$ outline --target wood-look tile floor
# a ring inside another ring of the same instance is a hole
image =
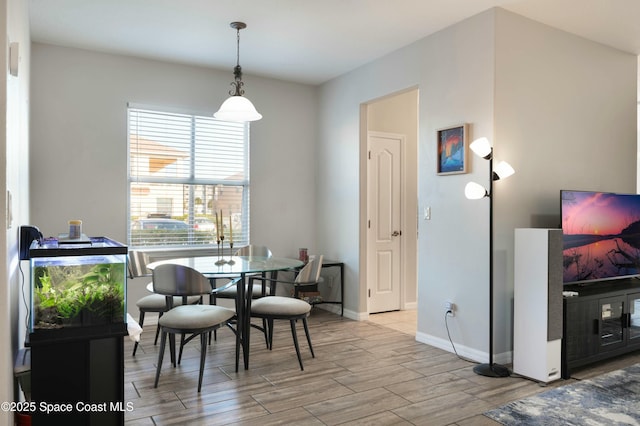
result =
[[[513,376],[508,378],[488,378],[472,373],[473,364],[459,359],[453,354],[415,341],[416,312],[406,311],[373,315],[369,321],[353,321],[314,307],[308,322],[316,358],[311,357],[301,325],[298,332],[305,370],[299,370],[288,322],[276,322],[273,351],[266,350],[262,334],[252,329],[249,370],[235,371],[235,339],[230,330],[218,331],[218,340],[208,347],[202,391],[198,394],[199,343],[195,340],[186,347],[182,362],[177,368],[171,367],[166,353],[158,388],[153,388],[158,350],[153,344],[155,326],[150,324],[144,333],[136,357],[131,356],[133,343],[125,337],[125,401],[133,403],[133,410],[125,415],[126,425],[356,425],[491,425],[498,424],[483,416],[483,412],[508,402],[538,393],[550,388],[574,382],[574,379],[557,381],[544,387],[530,380]],[[577,371],[573,378],[583,379],[640,362],[640,354],[636,353]]]

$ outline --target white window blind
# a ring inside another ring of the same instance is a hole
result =
[[[128,108],[129,155],[129,245],[136,247],[165,246],[199,246],[215,244],[220,234],[224,236],[224,247],[228,249],[230,240],[237,247],[248,244],[249,238],[249,127],[247,123],[225,122],[208,117],[135,108]]]

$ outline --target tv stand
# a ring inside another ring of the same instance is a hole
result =
[[[633,278],[628,279],[600,281],[585,285],[568,285],[562,290],[577,292],[577,296],[563,297],[562,377],[566,379],[570,378],[572,369],[640,349],[640,280]]]

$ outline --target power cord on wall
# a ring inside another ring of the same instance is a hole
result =
[[[454,352],[457,357],[461,360],[475,364],[479,364],[480,363],[463,357],[458,354],[456,350],[455,345],[453,342],[451,337],[447,319],[448,319],[449,315],[453,313],[452,310],[447,310],[445,313],[445,325],[447,333],[448,338],[450,342]],[[529,380],[536,383],[540,386],[545,387],[547,383],[537,381],[513,372],[511,372],[510,377],[521,378]],[[579,381],[580,379],[571,376],[571,379]]]
[[[22,282],[21,288],[23,303],[24,303],[26,315],[25,316],[25,328],[27,334],[29,332],[30,316],[31,313],[30,308],[28,305],[25,293],[25,280],[24,273],[21,266],[21,262],[19,260],[19,270]]]
[[[478,362],[468,359],[465,358],[461,356],[457,353],[456,349],[451,337],[447,319],[448,319],[449,315],[453,313],[452,310],[447,310],[445,313],[445,325],[449,341],[450,341],[451,345],[456,356],[461,360],[475,364],[479,364]]]

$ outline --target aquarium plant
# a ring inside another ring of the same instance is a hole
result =
[[[124,321],[124,264],[112,263],[108,264],[61,266],[42,266],[35,269],[36,283],[34,290],[34,328],[58,328],[74,326],[104,324]]]

